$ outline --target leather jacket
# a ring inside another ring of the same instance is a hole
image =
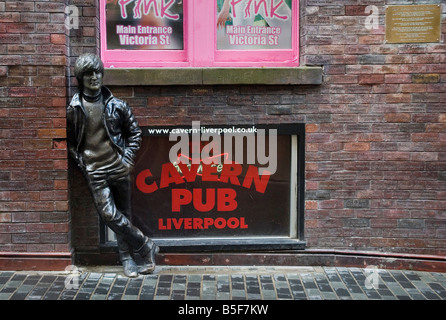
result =
[[[101,86],[102,93],[105,106],[102,120],[109,138],[123,157],[123,158],[129,165],[134,166],[136,153],[140,147],[142,138],[141,139],[142,132],[127,103],[124,101],[114,97],[108,88]],[[75,160],[83,170],[84,166],[82,159],[82,150],[85,137],[85,127],[87,114],[82,104],[82,95],[76,92],[67,108],[67,131],[68,149],[69,153]]]

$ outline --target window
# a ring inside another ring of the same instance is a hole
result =
[[[100,0],[101,20],[101,55],[106,67],[126,68],[161,67],[227,67],[298,66],[298,23],[299,1],[295,0]]]
[[[195,250],[274,249],[302,249],[305,245],[304,234],[305,134],[305,124],[291,124],[244,126],[200,126],[200,122],[193,122],[191,127],[142,127],[143,134],[142,143],[134,168],[135,181],[132,192],[132,222],[165,250],[182,252]],[[103,225],[102,243],[115,241],[113,234]]]

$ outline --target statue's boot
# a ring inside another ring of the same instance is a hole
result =
[[[105,222],[116,234],[132,248],[139,248],[134,252],[140,255],[143,261],[143,265],[139,269],[139,274],[149,274],[153,272],[155,268],[155,259],[156,255],[159,251],[159,247],[151,240],[147,237],[136,227],[132,225],[128,218],[117,210],[113,219]],[[123,261],[124,268],[128,267],[129,271],[133,269],[136,264],[126,257],[124,257],[124,263]]]
[[[135,252],[140,255],[143,260],[143,264],[139,269],[139,273],[142,274],[149,274],[153,272],[155,268],[155,261],[156,255],[159,251],[159,248],[152,240],[148,239],[147,240],[143,246]]]
[[[122,236],[118,235],[117,234],[117,238],[119,254],[120,260],[123,266],[124,270],[124,274],[128,277],[133,278],[138,276],[138,267],[133,258],[131,254],[131,250],[129,245],[126,241],[122,239]]]
[[[130,254],[130,248],[137,248],[135,252],[140,254],[143,260],[143,265],[140,271],[141,274],[152,273],[155,266],[153,262],[155,256],[159,249],[152,241],[141,232],[141,230],[134,226],[127,217],[118,210],[116,210],[114,215],[112,215],[111,219],[104,219],[105,224],[115,232],[117,236],[117,238],[122,240],[121,244],[126,243],[128,247],[127,249],[123,248],[122,253],[129,252],[128,256],[125,254],[121,257],[125,272],[132,275],[134,274],[134,269],[136,265]]]

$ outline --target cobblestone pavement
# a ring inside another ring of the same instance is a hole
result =
[[[172,300],[293,300],[404,300],[446,300],[446,273],[422,272],[399,270],[387,270],[370,268],[320,267],[179,267],[162,266],[157,268],[153,274],[130,279],[123,275],[120,267],[86,268],[71,268],[77,272],[26,272],[0,271],[0,300]]]

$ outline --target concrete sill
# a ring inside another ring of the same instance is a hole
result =
[[[322,77],[323,71],[322,67],[306,67],[286,68],[283,67],[279,68],[156,68],[134,69],[118,69],[110,68],[105,70],[104,84],[112,86],[136,86],[155,85],[159,86],[168,85],[309,85],[318,85],[322,83]]]

